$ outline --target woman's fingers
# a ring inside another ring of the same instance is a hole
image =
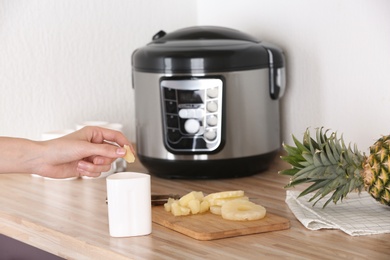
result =
[[[111,168],[111,163],[109,164],[95,164],[84,160],[80,160],[82,161],[79,161],[77,166],[77,170],[81,175],[92,176],[90,175],[95,175],[99,176],[101,172],[106,172],[110,170]]]
[[[113,142],[118,144],[122,147],[126,144],[130,143],[125,136],[121,132],[105,128],[95,127],[88,127],[83,128],[82,131],[85,131],[87,135],[88,140],[92,143],[101,143],[106,140],[107,141]]]

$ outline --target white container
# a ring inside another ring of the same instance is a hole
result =
[[[110,236],[115,237],[124,237],[148,235],[152,232],[151,198],[151,188],[150,175],[136,172],[121,172],[111,175],[106,178],[107,190],[109,229]]]

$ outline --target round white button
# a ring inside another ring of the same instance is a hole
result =
[[[211,115],[207,117],[207,123],[209,126],[213,126],[217,125],[218,121],[218,119],[215,115]]]
[[[198,132],[200,128],[200,124],[198,120],[193,119],[189,119],[185,122],[184,127],[188,134],[194,134]]]
[[[216,135],[216,131],[214,130],[209,130],[205,132],[204,136],[206,139],[211,141],[215,139],[217,134]]]
[[[179,112],[179,117],[182,118],[188,118],[188,110],[186,109],[181,109]]]
[[[195,118],[195,110],[193,109],[189,109],[187,110],[188,116],[187,114],[188,117],[186,118]]]
[[[207,110],[210,112],[216,112],[218,109],[218,104],[216,102],[212,101],[211,101],[207,103]]]
[[[199,108],[195,110],[195,117],[199,119],[203,118],[204,112],[204,110]]]
[[[214,88],[207,89],[207,96],[211,98],[215,98],[218,97],[218,87],[214,87]]]

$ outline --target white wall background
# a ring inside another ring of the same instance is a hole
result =
[[[283,138],[287,142],[291,142],[291,133],[300,137],[307,127],[324,126],[343,133],[346,141],[356,142],[361,150],[365,150],[380,135],[390,133],[390,121],[387,116],[390,106],[390,1],[384,0],[228,0],[167,0],[133,1],[119,0],[110,1],[100,0],[0,0],[0,135],[16,136],[39,139],[42,132],[73,127],[78,122],[89,120],[101,120],[124,123],[125,132],[131,140],[135,140],[133,91],[131,85],[131,52],[149,42],[153,34],[162,29],[168,32],[191,25],[220,25],[244,31],[264,40],[277,44],[285,50],[287,61],[287,90],[281,102]]]
[[[203,1],[199,0],[198,5],[198,25],[206,24],[221,25],[241,30],[254,35],[261,39],[275,43],[285,50],[287,61],[287,90],[281,102],[283,139],[291,144],[291,133],[301,138],[307,127],[325,127],[344,134],[345,141],[358,144],[360,150],[364,151],[381,135],[390,134],[390,122],[388,115],[390,108],[390,1],[382,0],[252,0],[229,1],[223,0]]]
[[[88,120],[100,120],[123,123],[125,127],[124,131],[131,140],[135,140],[134,117],[134,101],[131,80],[131,54],[136,48],[147,44],[155,33],[162,29],[169,31],[196,24],[196,2],[192,0],[188,1],[174,0],[130,0],[82,0],[0,0],[0,135],[24,137],[39,139],[42,132],[68,128],[75,128],[75,124]]]

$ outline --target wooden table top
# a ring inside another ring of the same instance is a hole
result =
[[[123,238],[113,238],[109,236],[106,197],[106,186],[105,179],[81,179],[66,181],[49,180],[22,174],[0,174],[0,233],[67,259],[234,259],[365,259],[387,259],[390,254],[390,234],[352,237],[338,230],[309,231],[293,215],[285,202],[286,191],[283,187],[288,181],[288,177],[278,175],[277,171],[289,167],[277,157],[267,171],[248,177],[231,179],[209,180],[170,180],[152,176],[152,193],[159,194],[177,193],[182,194],[195,190],[207,193],[228,190],[244,190],[247,196],[266,207],[268,212],[290,219],[291,229],[208,241],[199,241],[154,223],[152,234],[147,236]],[[131,171],[147,172],[137,161],[127,168]]]

